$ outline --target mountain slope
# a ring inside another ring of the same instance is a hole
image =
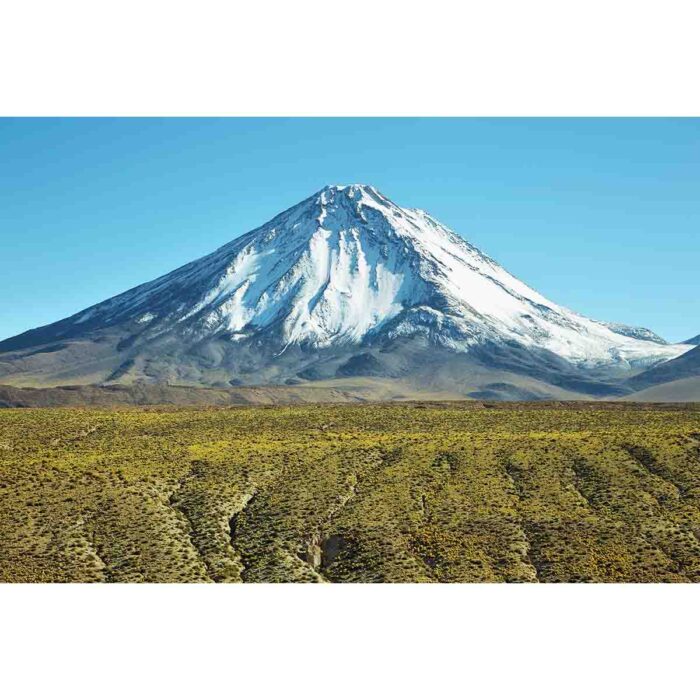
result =
[[[676,358],[658,365],[631,378],[627,383],[636,390],[676,381],[700,377],[700,347],[696,347],[688,352]],[[700,400],[699,394],[696,400]]]
[[[577,392],[615,393],[609,379],[677,356],[689,346],[670,345],[647,330],[593,321],[552,303],[421,210],[400,208],[371,186],[330,186],[257,228],[199,260],[49,326],[29,331],[0,343],[0,376],[4,383],[36,385],[146,381],[213,385],[297,382],[360,375],[415,378],[418,383],[430,382],[435,362],[453,367],[459,382],[477,367],[504,370]]]
[[[657,334],[647,328],[629,326],[625,324],[606,322],[600,322],[606,327],[618,334],[632,338],[654,342],[662,345],[666,345],[669,343]]]
[[[700,344],[700,335],[696,336],[685,341],[684,340],[684,344],[695,346],[699,346]]]
[[[655,385],[650,386],[644,389],[625,395],[624,400],[635,402],[653,402],[658,403],[679,402],[684,403],[695,402],[700,402],[700,374],[698,375],[684,378]]]

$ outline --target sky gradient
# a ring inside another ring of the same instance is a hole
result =
[[[700,334],[700,119],[0,119],[0,339],[56,321],[208,253],[329,184],[365,183],[374,185],[399,205],[425,209],[548,298],[595,319],[647,326],[673,342]]]

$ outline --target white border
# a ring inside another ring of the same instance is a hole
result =
[[[220,585],[86,585],[3,586],[3,632],[0,638],[4,695],[9,698],[174,698],[225,697],[287,698],[323,696],[333,698],[586,698],[688,698],[696,688],[697,645],[695,639],[700,617],[696,585],[429,585]]]
[[[491,0],[487,2],[355,0],[335,3],[319,0],[237,2],[162,0],[27,0],[4,4],[0,16],[0,62],[3,78],[0,93],[0,115],[313,115],[317,116],[456,115],[699,115],[700,97],[696,87],[699,52],[697,3],[687,0],[666,0],[662,3],[639,0]]]

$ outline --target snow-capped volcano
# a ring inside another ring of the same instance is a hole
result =
[[[5,360],[31,371],[32,360],[24,350],[59,343],[62,347],[37,354],[62,352],[66,343],[101,343],[104,352],[90,353],[87,365],[73,369],[100,381],[115,378],[114,363],[133,376],[135,366],[141,378],[173,380],[183,376],[175,365],[198,363],[220,381],[226,372],[244,374],[245,366],[256,367],[255,378],[280,379],[282,375],[260,373],[262,365],[280,363],[281,356],[328,356],[329,350],[368,347],[414,337],[453,353],[468,354],[477,348],[504,346],[553,354],[574,366],[585,368],[646,366],[681,355],[689,346],[668,344],[649,331],[593,321],[553,303],[508,273],[505,269],[422,210],[399,207],[370,185],[330,186],[205,257],[57,323],[0,343],[0,374]],[[296,359],[285,366],[284,377],[294,376]]]

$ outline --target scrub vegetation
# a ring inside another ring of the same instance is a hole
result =
[[[510,404],[488,405],[473,403],[446,404],[334,405],[216,408],[101,408],[7,409],[0,411],[0,580],[21,582],[517,582],[700,581],[700,406],[678,406]]]

